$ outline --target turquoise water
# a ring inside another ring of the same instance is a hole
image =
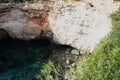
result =
[[[52,42],[46,39],[38,40],[24,41],[18,40],[14,40],[10,38],[9,39],[2,41],[0,41],[0,80],[6,80],[12,75],[18,75],[19,72],[22,72],[22,69],[24,73],[28,73],[29,72],[24,72],[25,71],[30,71],[32,72],[30,73],[35,73],[31,71],[34,71],[40,70],[41,67],[48,61],[50,56],[53,55],[53,53],[52,55],[53,50],[64,50],[68,48],[69,48],[71,47],[58,45],[51,43]],[[31,78],[26,80],[32,80],[32,77],[33,76],[35,75],[31,75],[30,74]],[[11,78],[10,80],[15,80]],[[28,69],[30,70],[27,70]]]
[[[10,40],[5,40],[0,42],[0,72],[4,72],[8,70],[6,69],[19,68],[23,66],[27,65],[34,62],[36,59],[38,57],[42,59],[44,62],[44,58],[46,61],[46,58],[45,57],[49,55],[47,55],[49,51],[53,50],[48,48],[52,45],[53,47],[53,44],[50,43],[50,41],[43,39],[45,40],[40,40],[28,41],[24,41],[16,40],[8,39]]]

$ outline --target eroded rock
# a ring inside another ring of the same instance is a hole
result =
[[[50,29],[48,18],[48,17],[47,13],[46,13],[42,11],[41,12],[36,10],[30,10],[26,12],[18,8],[8,8],[9,6],[9,5],[6,7],[3,8],[7,10],[4,10],[4,12],[1,12],[0,21],[0,28],[1,28],[7,31],[10,37],[20,39],[26,40],[35,39],[37,37],[39,37],[42,31],[46,31]]]
[[[83,1],[77,2],[69,2],[66,4],[65,4],[62,2],[57,4],[59,7],[57,11],[56,12],[55,18],[49,16],[49,20],[51,24],[51,28],[53,32],[53,40],[59,43],[59,44],[68,45],[69,45],[78,49],[81,50],[82,54],[84,52],[89,52],[91,53],[94,49],[95,45],[99,43],[100,39],[101,39],[107,35],[110,32],[112,24],[111,23],[110,17],[110,13],[116,9],[113,3],[113,0],[81,0]],[[107,2],[109,1],[109,3]]]
[[[99,43],[100,39],[101,39],[107,35],[110,32],[112,24],[111,23],[110,17],[110,13],[118,9],[119,5],[118,1],[116,6],[113,1],[114,0],[69,0],[66,2],[63,0],[57,0],[59,1],[53,0],[49,0],[43,1],[45,0],[40,0],[39,2],[31,3],[25,3],[27,4],[19,8],[12,8],[8,9],[6,6],[6,10],[8,11],[3,11],[0,15],[0,28],[1,28],[7,31],[9,35],[13,38],[28,40],[38,38],[45,37],[43,36],[51,38],[53,41],[59,44],[65,45],[69,45],[77,49],[81,50],[82,54],[84,52],[89,52],[91,53],[94,49],[95,45]],[[0,9],[0,10],[4,10],[2,9]]]

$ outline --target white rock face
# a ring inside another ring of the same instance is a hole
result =
[[[25,12],[22,10],[14,8],[10,9],[7,12],[7,9],[8,8],[9,8],[9,6],[7,7],[5,9],[6,11],[3,11],[3,14],[1,11],[2,17],[0,14],[0,29],[4,29],[9,35],[10,37],[18,39],[27,40],[34,39],[40,36],[41,34],[41,32],[46,32],[47,34],[46,30],[47,32],[50,28],[49,27],[48,18],[47,20],[47,15],[46,15],[42,13],[33,11],[29,12]]]
[[[38,37],[38,33],[39,35],[41,31],[40,30],[37,32],[34,31],[33,27],[35,27],[35,24],[31,22],[28,23],[25,15],[24,12],[20,11],[22,10],[16,9],[14,9],[9,12],[4,16],[1,16],[4,18],[1,18],[5,21],[2,23],[1,24],[3,25],[0,25],[0,28],[4,29],[8,32],[9,36],[11,36],[13,38],[22,39],[26,40],[30,39],[34,39],[37,35]],[[27,28],[28,25],[28,30]]]
[[[111,30],[111,26],[112,26],[110,18],[110,13],[118,9],[120,3],[114,4],[113,0],[79,0],[81,1],[68,0],[68,2],[66,2],[63,0],[39,0],[39,2],[30,4],[26,4],[23,8],[23,10],[28,10],[28,14],[27,12],[23,12],[20,10],[14,9],[3,17],[0,17],[0,28],[2,28],[6,30],[10,36],[14,38],[27,40],[34,39],[39,36],[44,32],[44,36],[46,36],[53,39],[54,42],[65,45],[69,45],[75,48],[80,50],[83,54],[85,52],[89,52],[91,53],[94,49],[97,43],[98,44],[100,40],[101,39],[107,35]],[[39,10],[40,11],[35,11],[35,10]],[[29,12],[30,10],[30,14]]]
[[[85,0],[81,2],[69,2],[65,5],[60,5],[58,4],[62,4],[62,2],[57,4],[57,5],[60,6],[58,9],[59,14],[58,12],[55,16],[55,18],[51,17],[49,17],[49,20],[51,24],[51,28],[54,35],[53,36],[53,40],[59,43],[59,44],[68,45],[69,45],[78,49],[84,51],[92,52],[94,49],[97,43],[110,32],[112,24],[111,25],[111,21],[109,17],[111,15],[109,15],[112,11],[113,4],[113,0]]]

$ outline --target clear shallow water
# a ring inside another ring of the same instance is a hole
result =
[[[25,69],[36,69],[37,70],[39,65],[39,69],[43,65],[48,61],[50,56],[52,55],[52,51],[55,50],[64,50],[68,48],[72,48],[71,47],[65,46],[56,45],[52,43],[48,40],[45,39],[39,40],[26,41],[14,40],[9,38],[9,39],[2,41],[0,41],[0,80],[7,80],[9,76],[10,77],[14,75],[12,74],[16,75],[16,73]],[[27,68],[29,67],[35,67],[33,68]],[[29,71],[31,70],[27,70]],[[34,71],[36,70],[32,70]],[[32,80],[31,78],[30,80]]]

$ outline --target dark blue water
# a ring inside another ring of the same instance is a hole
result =
[[[46,60],[45,56],[46,57],[50,56],[48,54],[50,53],[47,53],[52,51],[52,48],[49,47],[53,46],[55,47],[55,46],[53,43],[52,45],[50,41],[45,39],[41,40],[24,41],[10,39],[6,39],[8,40],[1,41],[0,44],[0,73],[3,72],[7,71],[8,69],[17,68],[33,63],[38,57],[42,59],[40,60],[44,60],[42,61]]]
[[[54,55],[53,52],[54,50],[59,51],[63,50],[63,54],[66,49],[70,49],[72,47],[67,46],[57,45],[53,43],[49,40],[45,39],[37,40],[26,41],[18,40],[14,40],[10,38],[7,39],[2,41],[0,41],[0,80],[8,80],[10,77],[10,80],[15,80],[16,76],[18,76],[18,79],[16,80],[19,80],[19,73],[21,74],[23,71],[24,75],[23,73],[22,77],[26,77],[25,80],[30,80],[34,80],[34,74],[28,75],[29,79],[27,79],[26,73],[27,74],[31,73],[35,73],[39,70],[41,70],[42,66],[43,66],[48,62],[50,57],[52,56],[50,55]],[[54,59],[53,59],[54,61],[56,60]],[[14,77],[11,77],[12,76]]]
[[[70,47],[66,46],[62,46],[51,43],[52,42],[46,39],[36,40],[27,41],[15,40],[14,40],[10,38],[7,39],[3,41],[0,41],[0,73],[6,72],[8,70],[18,68],[22,68],[29,65],[34,64],[39,58],[39,60],[41,63],[41,65],[47,61],[52,54],[52,51],[57,49],[62,50]]]

